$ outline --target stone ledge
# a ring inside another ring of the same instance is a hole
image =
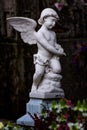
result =
[[[45,99],[54,99],[63,98],[64,97],[64,93],[62,89],[61,92],[56,92],[58,93],[54,92],[56,93],[46,93],[48,92],[44,93],[40,92],[36,91],[38,92],[34,91],[36,92],[31,92],[29,95],[30,98]]]

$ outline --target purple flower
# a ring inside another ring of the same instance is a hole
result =
[[[58,130],[70,130],[69,126],[66,124],[61,124],[58,128]]]
[[[67,112],[64,116],[66,120],[67,119],[68,120],[70,116],[69,112],[68,114]]]
[[[71,101],[72,100],[66,100],[66,103],[67,105],[72,107],[73,105]]]

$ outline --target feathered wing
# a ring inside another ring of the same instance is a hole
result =
[[[16,30],[19,32],[20,32],[21,37],[25,43],[32,44],[36,44],[37,42],[35,34],[36,34],[35,27],[36,29],[37,24],[35,20],[29,18],[23,17],[9,17],[11,18],[7,18],[8,23]]]

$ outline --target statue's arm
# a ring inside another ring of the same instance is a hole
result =
[[[40,44],[49,52],[55,55],[59,55],[58,56],[63,54],[54,47],[55,46],[50,45],[49,41],[47,41],[43,34],[40,32],[38,32],[36,38],[37,36],[37,40],[39,43]]]

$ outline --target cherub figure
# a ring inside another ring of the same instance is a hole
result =
[[[47,8],[42,11],[39,21],[38,19],[38,23],[42,26],[41,27],[36,33],[35,29],[37,24],[33,19],[22,17],[12,17],[7,19],[11,26],[12,24],[13,28],[20,32],[21,32],[21,37],[25,43],[33,44],[37,44],[38,50],[37,54],[34,55],[35,71],[33,78],[33,83],[31,91],[35,91],[39,89],[39,85],[44,77],[44,74],[50,71],[51,71],[56,74],[60,73],[61,71],[61,67],[60,63],[59,58],[61,55],[65,55],[65,53],[62,47],[58,44],[56,39],[56,35],[54,31],[52,31],[52,29],[55,25],[57,21],[59,18],[58,14],[52,9],[51,8]]]

